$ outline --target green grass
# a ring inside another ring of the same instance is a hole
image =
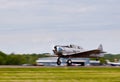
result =
[[[19,68],[14,67],[10,68],[4,67],[6,68],[0,68],[0,82],[120,82],[120,68],[116,67],[112,68],[108,67],[39,67],[33,68],[29,67],[27,68],[23,68],[17,67]]]

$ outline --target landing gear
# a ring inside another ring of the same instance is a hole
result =
[[[72,61],[73,60],[69,59],[67,61],[67,66],[71,66],[72,65]]]
[[[72,60],[70,59],[68,59],[66,63],[67,63],[67,66],[71,66],[72,64]],[[59,66],[61,65],[61,61],[60,58],[58,58],[56,64],[57,62],[58,67]]]
[[[61,65],[61,62],[59,57],[57,60],[57,65]]]

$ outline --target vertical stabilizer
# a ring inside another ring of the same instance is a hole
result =
[[[99,51],[100,49],[100,57],[102,57],[106,54],[103,53],[107,53],[103,51],[103,47],[101,43],[98,48]]]
[[[103,47],[101,43],[98,48],[99,50],[103,51]]]

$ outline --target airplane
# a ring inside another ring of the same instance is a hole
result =
[[[61,65],[61,61],[60,58],[68,58],[67,62],[66,62],[68,66],[72,65],[72,61],[71,58],[96,58],[97,61],[99,57],[103,57],[105,55],[102,53],[106,53],[103,51],[103,48],[101,44],[100,45],[97,49],[91,50],[87,50],[87,51],[82,48],[82,47],[74,45],[69,45],[65,46],[59,45],[54,46],[54,51],[53,49],[54,54],[58,56],[57,63],[57,65]]]
[[[120,66],[120,62],[111,62],[108,60],[106,60],[107,64],[113,66]]]

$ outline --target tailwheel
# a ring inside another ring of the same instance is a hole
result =
[[[61,62],[59,57],[57,60],[57,65],[61,65]]]
[[[70,66],[72,65],[72,60],[70,59],[67,60],[67,65]]]

